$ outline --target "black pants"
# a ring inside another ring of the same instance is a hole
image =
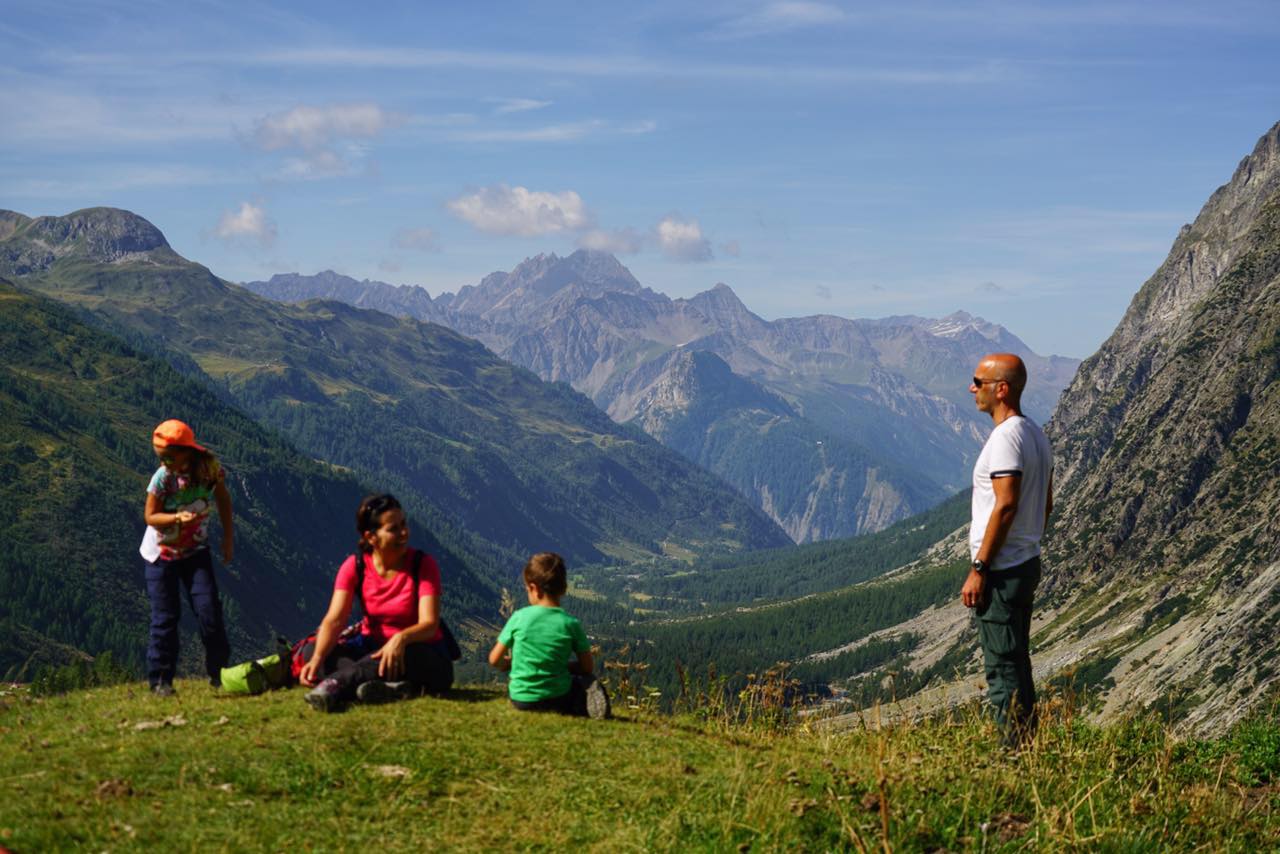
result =
[[[522,711],[551,711],[566,715],[584,717],[588,716],[586,696],[586,689],[593,680],[594,676],[574,673],[569,691],[563,696],[531,702],[519,701],[512,698],[510,701],[513,707]]]
[[[1034,730],[1036,697],[1029,648],[1030,625],[1034,593],[1041,577],[1041,558],[1035,557],[1015,567],[987,572],[986,602],[977,610],[978,628],[988,686],[988,695],[997,722],[1004,732],[1006,741],[1015,743],[1025,738]]]
[[[379,648],[361,636],[348,643],[339,643],[323,662],[322,676],[336,680],[341,688],[341,699],[352,700],[358,685],[381,678],[378,674],[379,660],[370,657]],[[428,693],[444,693],[453,683],[453,666],[442,643],[424,643],[409,643],[404,649],[403,671],[400,679],[419,685]],[[309,661],[314,651],[314,643],[305,645],[302,651],[303,657]]]
[[[147,654],[148,680],[152,686],[171,683],[175,675],[179,653],[180,585],[186,589],[189,604],[197,619],[205,653],[206,670],[211,681],[220,681],[220,670],[228,664],[230,652],[218,590],[208,549],[203,547],[187,558],[174,561],[147,562],[145,568],[146,587],[151,601],[150,637]]]

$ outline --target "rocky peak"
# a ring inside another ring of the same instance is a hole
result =
[[[927,323],[925,327],[930,334],[941,337],[957,337],[971,333],[975,333],[994,342],[1000,342],[1008,332],[998,324],[992,323],[963,311],[957,311],[938,320]]]
[[[331,269],[318,272],[312,276],[305,276],[299,273],[290,273],[274,274],[267,282],[276,285],[293,283],[306,279],[319,286],[352,285],[361,284],[352,277],[337,273]]]
[[[0,210],[0,240],[7,238],[17,230],[31,221],[31,218],[19,213],[7,210]]]
[[[1111,440],[1134,392],[1179,353],[1177,342],[1194,332],[1203,306],[1211,302],[1225,275],[1254,247],[1245,237],[1262,220],[1263,208],[1280,198],[1280,122],[1260,138],[1252,153],[1241,161],[1230,181],[1213,193],[1192,224],[1182,228],[1166,260],[1137,293],[1115,331],[1095,354],[1084,362],[1054,414],[1054,429],[1071,440],[1074,455],[1063,467],[1064,478],[1097,460]],[[1098,406],[1105,399],[1112,400],[1105,413]]]
[[[161,249],[168,249],[169,245],[161,232],[147,220],[131,212],[113,208],[100,207],[80,210],[64,216],[36,218],[24,231],[27,236],[56,246],[74,243],[82,240],[91,260],[102,261],[116,261],[126,256]]]
[[[1256,222],[1263,206],[1280,192],[1280,123],[1276,123],[1259,141],[1252,152],[1241,161],[1229,182],[1213,193],[1192,224],[1182,228],[1165,262],[1136,295],[1113,337],[1120,340],[1166,336],[1170,331],[1169,324],[1173,323],[1213,288],[1219,277],[1237,259],[1241,236]]]
[[[595,296],[612,292],[638,293],[644,290],[630,272],[609,253],[589,250],[579,250],[564,258],[553,254],[541,254],[524,260],[509,273],[495,272],[485,277],[478,286],[462,288],[448,303],[450,310],[499,321],[523,318],[567,288],[577,288],[584,296]]]
[[[723,283],[717,283],[712,289],[695,295],[687,300],[687,304],[705,316],[713,326],[728,332],[750,334],[754,332],[762,332],[767,326],[765,321],[750,311],[729,286]]]
[[[128,211],[112,208],[99,207],[80,210],[64,216],[45,216],[33,219],[11,212],[0,215],[0,240],[5,244],[0,251],[0,272],[20,276],[44,271],[60,258],[71,256],[92,262],[107,263],[150,258],[157,252],[176,257],[161,232],[148,221]]]

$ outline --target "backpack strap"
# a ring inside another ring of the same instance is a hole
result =
[[[364,552],[358,551],[353,554],[355,578],[354,594],[355,598],[355,602],[359,604],[362,619],[367,616],[363,596],[363,587],[365,572]]]
[[[414,592],[415,604],[417,600],[417,589],[420,578],[420,570],[424,557],[424,553],[420,550],[415,550],[415,556],[411,564],[411,571],[414,587]]]

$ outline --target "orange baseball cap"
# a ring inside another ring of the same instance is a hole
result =
[[[205,452],[206,448],[197,443],[193,429],[184,422],[176,419],[170,419],[157,426],[153,432],[153,443],[163,447],[174,446],[190,447]]]

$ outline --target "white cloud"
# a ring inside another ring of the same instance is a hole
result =
[[[676,215],[668,215],[655,226],[655,235],[658,246],[669,259],[686,262],[697,262],[708,261],[713,257],[710,242],[704,237],[699,223],[695,220],[685,220]]]
[[[609,231],[596,229],[587,232],[580,236],[577,242],[579,248],[608,252],[615,254],[636,254],[645,246],[645,236],[631,227]]]
[[[803,0],[786,0],[767,4],[751,12],[724,23],[713,35],[725,38],[741,38],[774,33],[808,27],[827,26],[845,21],[848,17],[844,10],[834,5]]]
[[[295,180],[314,180],[350,174],[353,170],[352,164],[334,151],[327,149],[322,149],[305,153],[301,156],[285,158],[278,177]]]
[[[368,102],[325,106],[321,107],[301,105],[286,111],[267,115],[258,120],[255,131],[255,139],[260,147],[268,151],[297,148],[309,151],[325,148],[337,139],[374,138],[386,130],[403,122],[402,117],[383,110],[379,105]]]
[[[276,240],[277,230],[275,223],[268,218],[264,209],[249,202],[243,202],[237,212],[224,212],[214,231],[215,236],[227,242],[247,241],[255,242],[265,247],[270,245]]]
[[[252,140],[264,151],[292,151],[297,153],[286,157],[276,177],[288,180],[316,180],[354,174],[367,154],[367,140],[378,136],[388,129],[404,123],[404,117],[386,111],[374,103],[354,103],[318,107],[305,105],[258,118]]]
[[[447,206],[452,213],[482,231],[502,235],[533,236],[570,231],[578,231],[590,226],[591,218],[580,196],[571,190],[558,193],[532,190],[519,186],[511,187],[499,183],[459,197],[448,202]]]
[[[488,102],[497,104],[492,112],[499,115],[537,110],[551,106],[552,101],[523,98],[488,98]]]
[[[393,247],[400,249],[408,249],[422,251],[433,251],[438,249],[436,233],[432,229],[424,227],[423,228],[403,229],[396,233],[392,241]]]

